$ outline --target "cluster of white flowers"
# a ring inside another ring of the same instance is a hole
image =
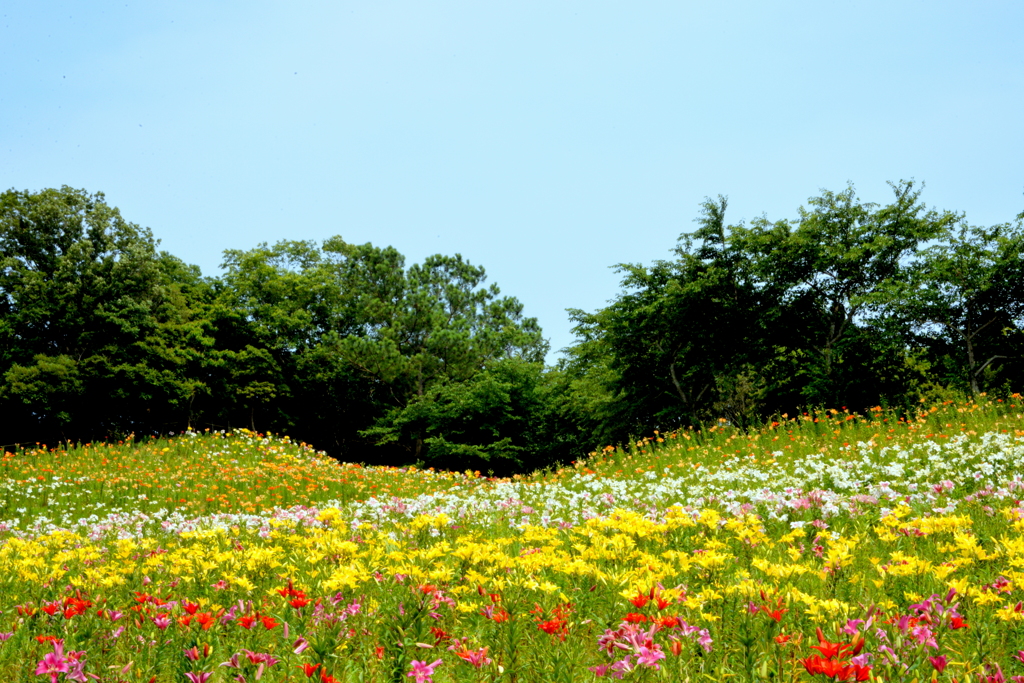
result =
[[[99,503],[85,515],[59,505],[62,517],[0,520],[0,531],[19,536],[35,536],[62,528],[93,537],[138,537],[161,532],[175,534],[213,527],[258,529],[265,536],[275,527],[322,526],[320,510],[335,507],[352,527],[406,522],[418,516],[444,514],[454,520],[486,520],[515,527],[530,525],[569,527],[617,509],[631,509],[656,520],[663,519],[667,508],[677,506],[696,514],[703,507],[714,506],[732,514],[755,512],[771,519],[794,524],[809,519],[825,519],[841,513],[856,516],[869,512],[881,516],[901,501],[924,514],[949,514],[965,502],[982,497],[1007,498],[1024,492],[1024,437],[989,432],[975,437],[959,436],[943,441],[924,441],[902,449],[861,442],[850,448],[841,462],[814,452],[788,464],[776,453],[776,463],[734,462],[714,470],[687,467],[643,472],[631,478],[610,478],[582,472],[553,483],[530,481],[496,482],[481,480],[452,489],[401,499],[372,499],[356,502],[329,501],[318,507],[277,508],[261,514],[218,514],[194,517],[163,508],[151,511],[102,510]],[[57,480],[32,489],[47,487],[50,496],[65,483]]]

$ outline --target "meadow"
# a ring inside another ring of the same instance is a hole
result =
[[[1008,398],[924,405],[907,419],[878,408],[862,414],[836,409],[779,418],[747,434],[728,425],[649,436],[623,448],[607,447],[565,467],[507,479],[413,468],[372,468],[335,462],[306,444],[247,431],[187,433],[125,443],[30,448],[4,453],[0,467],[0,677],[3,681],[199,683],[230,681],[394,682],[569,681],[1024,681],[1024,405],[1016,393]]]

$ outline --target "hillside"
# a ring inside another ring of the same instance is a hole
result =
[[[500,479],[465,473],[338,464],[305,444],[249,432],[186,434],[135,443],[28,449],[4,454],[0,524],[0,575],[5,583],[0,618],[0,667],[6,680],[201,681],[576,681],[607,677],[629,680],[1003,680],[1023,675],[1024,489],[1024,410],[1017,394],[1009,401],[934,404],[908,420],[878,409],[865,415],[838,410],[779,419],[749,435],[729,425],[650,436],[624,449],[607,448],[565,468]]]

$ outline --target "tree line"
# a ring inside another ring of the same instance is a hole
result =
[[[101,194],[68,188],[3,192],[0,200],[0,444],[94,440],[202,428],[244,427],[291,434],[343,460],[507,472],[529,470],[573,459],[601,445],[721,419],[745,429],[774,415],[814,407],[908,407],[923,397],[1020,389],[1024,371],[1024,218],[991,227],[971,226],[963,215],[927,208],[913,182],[899,182],[886,206],[862,202],[852,187],[811,198],[794,219],[728,224],[726,198],[704,201],[694,230],[681,235],[670,258],[647,265],[620,264],[622,291],[599,311],[569,310],[577,338],[554,368],[544,365],[548,347],[536,320],[525,316],[520,302],[486,283],[485,270],[460,257],[436,255],[410,266],[395,248],[349,244],[337,236],[323,242],[287,241],[224,253],[223,274],[213,278],[159,248],[150,230],[124,220]]]

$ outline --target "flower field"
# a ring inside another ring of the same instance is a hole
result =
[[[0,681],[150,682],[515,681],[1010,681],[1024,681],[1024,409],[1016,394],[1007,401],[935,405],[906,420],[876,408],[865,416],[842,410],[779,419],[756,433],[744,434],[725,424],[707,431],[655,434],[624,449],[606,449],[561,469],[502,480],[464,473],[340,465],[305,445],[248,432],[188,434],[135,443],[32,448],[4,454],[0,468]]]

